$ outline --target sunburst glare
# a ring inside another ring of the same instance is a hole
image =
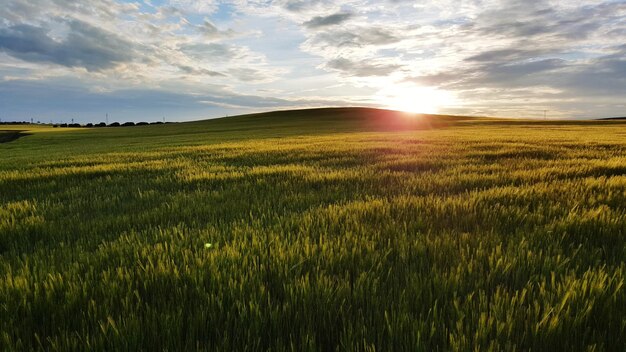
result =
[[[447,91],[441,90],[431,87],[393,84],[384,88],[378,93],[378,99],[381,104],[390,109],[404,111],[414,113],[439,113],[443,108],[458,104],[457,99],[454,94]]]

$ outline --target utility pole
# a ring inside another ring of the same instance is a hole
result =
[[[106,113],[106,123],[108,126],[109,122],[108,117],[108,113]]]

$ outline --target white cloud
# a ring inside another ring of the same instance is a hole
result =
[[[218,6],[217,2],[209,0],[169,0],[168,4],[173,7],[181,10],[187,13],[198,14],[210,14],[216,11]]]

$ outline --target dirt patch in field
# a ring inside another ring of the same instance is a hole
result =
[[[7,143],[15,140],[21,137],[25,136],[30,135],[29,133],[25,133],[22,131],[4,130],[0,130],[0,143]]]

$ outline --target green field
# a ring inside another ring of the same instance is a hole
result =
[[[626,121],[562,122],[426,116],[418,117],[364,109],[331,109],[254,115],[199,122],[123,128],[65,129],[19,126],[31,135],[0,145],[0,350],[219,351],[498,351],[531,350],[537,351],[624,350],[626,338]]]

